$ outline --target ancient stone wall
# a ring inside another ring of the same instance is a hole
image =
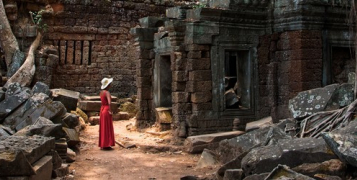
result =
[[[87,5],[83,3],[72,2],[69,4],[64,4],[64,12],[56,15],[49,23],[50,29],[47,42],[52,41],[54,46],[58,46],[60,60],[53,77],[52,88],[64,88],[77,91],[88,94],[98,93],[100,89],[100,80],[104,77],[110,76],[114,78],[112,89],[113,94],[121,97],[136,94],[135,79],[135,69],[134,56],[132,52],[132,40],[128,30],[132,27],[135,27],[138,23],[138,19],[145,16],[159,16],[164,13],[166,8],[164,4],[144,3],[144,1],[131,2],[125,1],[114,1],[112,5]]]
[[[323,64],[322,55],[323,52],[321,31],[315,30],[301,30],[297,31],[289,31],[281,33],[277,33],[270,35],[261,37],[260,41],[261,43],[258,49],[259,69],[260,99],[261,114],[267,115],[271,114],[279,119],[280,118],[290,116],[287,108],[288,100],[297,95],[297,93],[306,90],[321,87],[322,77],[322,68]]]

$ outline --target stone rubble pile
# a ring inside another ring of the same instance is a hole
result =
[[[218,168],[213,179],[226,180],[299,179],[307,180],[314,179],[357,179],[357,100],[353,100],[353,85],[349,84],[344,84],[340,85],[334,84],[323,88],[315,89],[299,93],[296,97],[290,100],[290,108],[293,118],[284,119],[274,124],[270,117],[265,118],[246,125],[246,131],[235,131],[230,132],[233,137],[227,137],[227,133],[219,133],[194,136],[188,137],[185,141],[186,150],[190,153],[202,153],[201,157],[197,166],[202,167]],[[316,136],[308,136],[308,132],[314,132]],[[315,127],[325,127],[318,129]],[[193,179],[201,179],[197,177]]]
[[[68,176],[69,172],[69,163],[75,161],[75,155],[71,149],[75,149],[79,142],[79,133],[86,125],[80,121],[80,116],[67,112],[77,106],[79,92],[74,97],[67,94],[63,96],[56,90],[50,90],[48,86],[41,82],[37,82],[32,88],[24,87],[15,82],[11,84],[7,88],[1,87],[0,92],[0,179],[4,178],[7,179],[15,178],[20,179],[44,179],[59,178]]]

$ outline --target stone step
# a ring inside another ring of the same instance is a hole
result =
[[[78,108],[79,108],[84,111],[94,111],[99,112],[101,107],[101,101],[90,101],[86,100],[84,101],[80,101],[78,104]],[[118,112],[118,110],[119,104],[115,102],[112,102],[111,105],[111,111],[114,113]]]

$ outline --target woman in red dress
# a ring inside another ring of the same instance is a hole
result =
[[[113,78],[103,78],[101,82],[102,86],[101,87],[102,91],[100,92],[101,106],[100,114],[99,135],[99,147],[102,149],[108,150],[112,149],[111,146],[115,146],[114,131],[113,127],[112,114],[110,107],[111,101],[111,96],[109,91],[108,90],[110,87],[113,80]]]

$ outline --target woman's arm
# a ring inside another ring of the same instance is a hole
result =
[[[109,108],[109,114],[112,114],[111,107],[111,95],[109,91],[106,91],[106,97],[108,102]]]

